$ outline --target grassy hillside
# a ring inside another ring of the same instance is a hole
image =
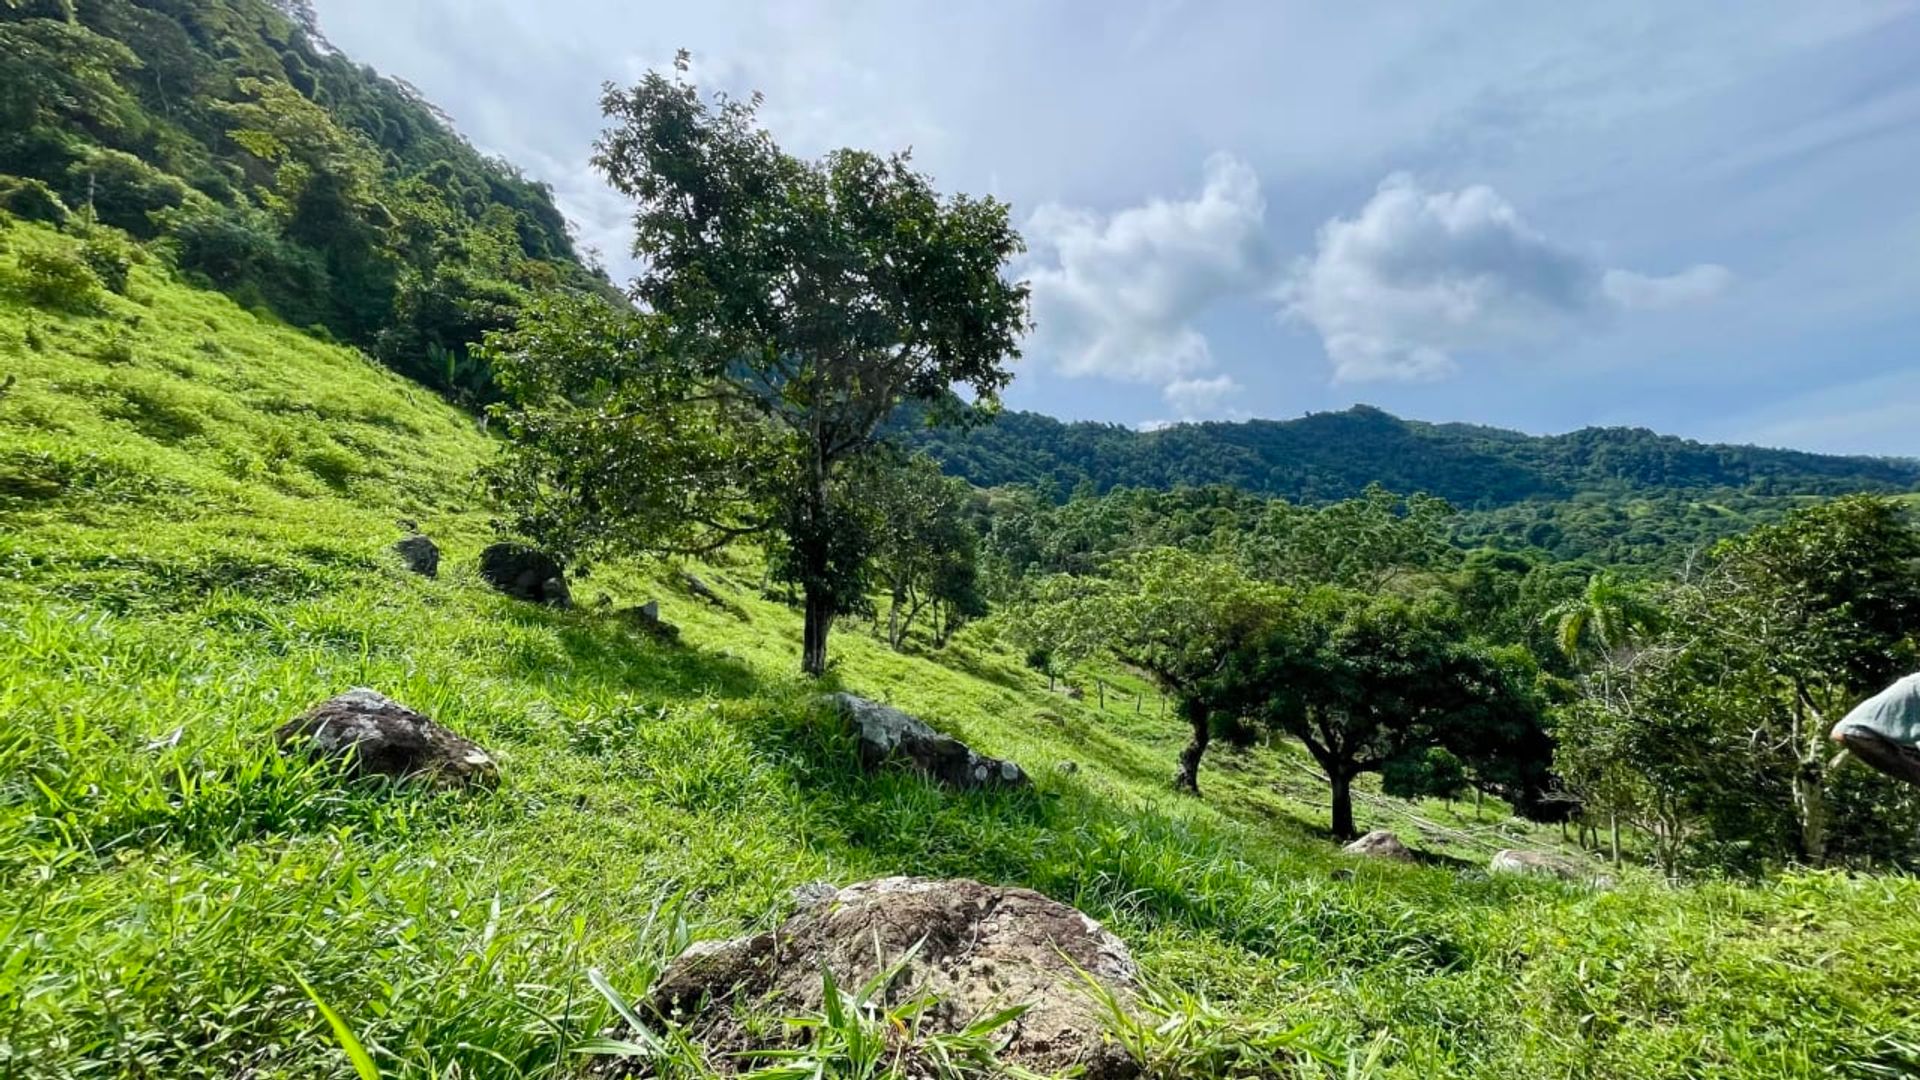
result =
[[[479,585],[471,566],[489,532],[469,476],[490,449],[471,419],[353,352],[319,343],[143,265],[93,313],[67,314],[27,302],[20,261],[76,243],[39,226],[11,225],[0,243],[0,751],[0,1073],[17,1076],[300,1077],[352,1075],[299,979],[342,1013],[389,1076],[571,1076],[570,1047],[611,1020],[586,971],[635,993],[674,943],[650,914],[669,896],[699,937],[772,923],[798,883],[914,872],[1028,884],[1113,924],[1158,984],[1201,996],[1233,1023],[1278,1025],[1361,1074],[1401,1077],[1878,1077],[1920,1070],[1920,887],[1910,880],[1824,874],[1673,890],[1632,872],[1608,892],[1475,873],[1491,846],[1554,843],[1501,815],[1368,799],[1362,824],[1389,823],[1435,855],[1427,866],[1351,864],[1325,842],[1320,790],[1295,756],[1274,748],[1218,755],[1203,772],[1204,802],[1166,792],[1182,730],[1121,671],[1102,705],[1054,694],[976,629],[940,655],[894,655],[858,626],[837,636],[834,684],[897,703],[1036,774],[1032,795],[947,795],[905,775],[860,776],[848,740],[793,677],[799,620],[759,594],[760,568],[745,554],[699,571],[739,605],[734,615],[679,594],[667,572],[616,568],[575,584],[582,609],[560,613],[511,602]],[[276,754],[268,733],[305,705],[355,684],[377,687],[475,738],[505,759],[500,790],[466,798],[409,787],[354,786]],[[410,576],[386,553],[400,516],[415,519],[446,551],[440,580]],[[609,612],[656,595],[684,633],[679,646],[638,635]]]

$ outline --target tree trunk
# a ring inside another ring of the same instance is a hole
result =
[[[1621,849],[1621,834],[1620,825],[1617,813],[1610,812],[1609,816],[1611,861],[1615,867],[1620,867],[1622,858]]]
[[[817,677],[825,673],[827,665],[827,639],[833,617],[830,601],[811,588],[805,592],[802,669],[804,674]]]
[[[903,635],[900,624],[900,611],[903,600],[900,590],[894,590],[891,595],[888,613],[888,642],[890,647],[897,651],[900,649]]]
[[[1199,796],[1198,773],[1200,763],[1210,741],[1210,725],[1208,713],[1205,707],[1197,703],[1184,703],[1182,709],[1191,728],[1190,742],[1183,750],[1179,759],[1179,767],[1174,780],[1174,789]]]
[[[1332,834],[1336,840],[1347,841],[1357,837],[1353,816],[1351,784],[1351,777],[1337,770],[1329,770],[1331,789]]]
[[[1796,813],[1799,821],[1801,853],[1809,865],[1817,868],[1825,865],[1827,812],[1822,771],[1819,761],[1801,763],[1794,777],[1793,796]]]

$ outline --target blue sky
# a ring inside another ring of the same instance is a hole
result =
[[[1016,271],[1034,284],[1037,323],[1008,403],[1057,415],[1143,425],[1190,419],[1292,416],[1366,401],[1407,417],[1488,423],[1538,432],[1625,423],[1698,438],[1920,457],[1920,11],[1914,3],[1386,3],[1256,2],[651,4],[608,0],[319,0],[322,30],[349,55],[418,86],[478,145],[552,184],[562,208],[618,278],[627,265],[624,208],[587,167],[601,81],[628,82],[687,47],[703,86],[766,95],[765,120],[788,148],[810,155],[843,144],[884,151],[908,146],[944,190],[993,194],[1008,201],[1032,248]]]

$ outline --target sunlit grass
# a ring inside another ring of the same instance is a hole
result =
[[[1505,807],[1363,801],[1360,817],[1456,863],[1356,865],[1325,840],[1324,796],[1302,755],[1281,746],[1211,754],[1199,802],[1167,791],[1183,731],[1132,672],[1084,672],[1085,700],[1068,700],[976,628],[943,652],[894,653],[858,622],[839,627],[831,683],[900,705],[1034,773],[1038,790],[1020,795],[946,794],[906,775],[861,776],[848,738],[795,676],[799,620],[762,592],[762,567],[746,552],[698,569],[739,613],[703,605],[648,568],[609,568],[575,584],[578,611],[535,610],[486,591],[471,568],[490,531],[470,478],[490,447],[475,422],[370,363],[173,282],[149,262],[102,316],[74,316],[0,303],[0,525],[0,1073],[25,1076],[298,1077],[355,1075],[322,1001],[385,1076],[571,1076],[578,1047],[615,1020],[586,973],[637,994],[672,948],[652,917],[671,895],[693,936],[730,935],[783,917],[793,885],[911,872],[1026,884],[1110,922],[1143,961],[1194,1071],[1223,1040],[1263,1038],[1312,1070],[1410,1077],[1896,1076],[1920,1067],[1920,889],[1909,880],[1820,875],[1673,890],[1631,872],[1611,893],[1476,874],[1492,843],[1556,844],[1559,833],[1508,820]],[[270,731],[309,703],[356,684],[375,686],[496,750],[505,776],[497,793],[467,796],[339,779],[274,752]],[[440,580],[410,576],[386,553],[402,517],[417,521],[445,549]],[[674,646],[631,630],[612,611],[656,596],[683,634]],[[20,224],[6,231],[1,273],[21,251],[70,241]],[[101,346],[125,331],[132,359]]]

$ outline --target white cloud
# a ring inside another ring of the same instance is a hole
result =
[[[1723,267],[1702,264],[1665,278],[1605,267],[1580,252],[1555,242],[1528,224],[1514,207],[1489,186],[1470,186],[1457,191],[1428,192],[1403,173],[1387,178],[1355,218],[1333,218],[1319,229],[1316,253],[1298,261],[1280,293],[1287,314],[1315,328],[1340,380],[1437,378],[1457,370],[1456,354],[1538,348],[1602,326],[1618,311],[1672,307],[1706,300],[1724,290],[1732,275]]]
[[[1221,299],[1256,292],[1271,276],[1264,234],[1265,203],[1253,168],[1231,155],[1215,154],[1205,163],[1203,188],[1190,199],[1157,199],[1107,215],[1048,203],[1034,212],[1024,230],[1034,253],[1021,269],[1032,285],[1036,332],[1029,351],[1052,360],[1061,372],[1073,376],[1097,375],[1137,382],[1168,382],[1210,369],[1213,359],[1208,341],[1192,322]]]
[[[1181,379],[1170,382],[1162,388],[1162,396],[1183,421],[1222,415],[1244,415],[1244,410],[1227,406],[1236,395],[1243,393],[1241,385],[1229,375],[1222,374],[1208,378]]]
[[[1725,291],[1732,281],[1732,275],[1725,267],[1714,264],[1700,264],[1670,276],[1651,276],[1625,270],[1613,269],[1606,271],[1602,279],[1602,287],[1608,298],[1622,308],[1654,310],[1683,306],[1711,299]]]

